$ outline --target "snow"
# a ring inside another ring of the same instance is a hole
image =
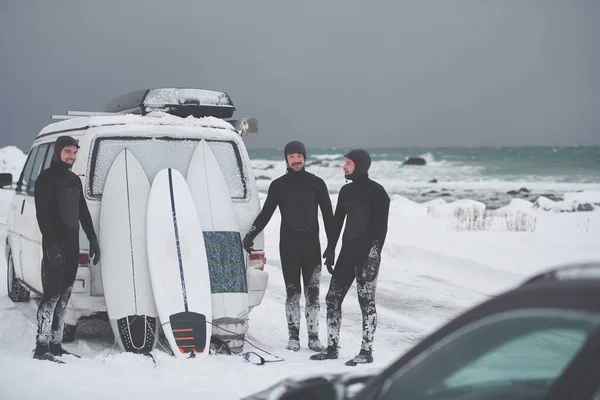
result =
[[[0,149],[0,173],[11,173],[13,176],[13,181],[17,180],[20,174],[27,157],[25,153],[15,146],[8,146]]]
[[[196,102],[201,105],[231,106],[229,98],[225,93],[221,92],[202,89],[176,88],[160,88],[150,90],[144,100],[144,105],[155,106],[172,105],[183,104],[191,101]]]
[[[375,362],[370,366],[346,367],[343,363],[358,352],[361,344],[361,316],[354,284],[343,304],[340,359],[320,362],[308,360],[312,352],[307,349],[306,321],[301,319],[301,350],[296,353],[286,351],[287,331],[284,308],[285,290],[280,266],[278,237],[280,217],[278,210],[265,230],[266,269],[270,272],[269,285],[262,304],[251,311],[247,340],[286,361],[258,366],[245,362],[241,357],[222,355],[199,359],[177,359],[159,350],[155,351],[156,368],[149,358],[120,352],[106,323],[99,321],[81,321],[77,341],[64,347],[81,355],[82,359],[66,357],[66,365],[32,360],[36,329],[35,320],[38,299],[34,295],[28,303],[13,303],[6,295],[5,259],[0,259],[0,381],[3,398],[41,399],[45,398],[80,399],[181,397],[190,395],[196,398],[235,399],[254,393],[288,377],[312,376],[327,373],[376,371],[385,367],[426,335],[460,313],[499,292],[513,287],[530,275],[564,263],[580,261],[600,261],[598,242],[600,235],[600,208],[587,212],[547,212],[524,200],[516,200],[493,215],[498,221],[523,213],[536,219],[535,230],[521,232],[509,231],[500,223],[481,230],[456,230],[456,209],[482,209],[482,203],[471,200],[449,203],[440,198],[420,205],[396,194],[391,196],[390,220],[377,289],[378,328],[375,334],[374,351]],[[325,341],[325,299],[331,276],[324,269],[320,287],[320,338]],[[5,245],[5,223],[12,192],[0,189],[0,245]],[[568,204],[598,201],[598,192],[574,192],[564,197]],[[258,351],[246,342],[245,351]],[[338,197],[334,192],[330,198],[335,206]],[[321,228],[322,244],[326,236]]]
[[[39,134],[43,134],[60,130],[74,130],[86,127],[94,127],[108,125],[122,125],[126,124],[137,125],[161,125],[168,126],[217,128],[229,130],[234,130],[233,126],[225,120],[210,116],[199,118],[191,116],[183,118],[174,115],[159,111],[155,111],[143,116],[131,114],[117,115],[80,117],[58,122],[48,125],[41,130]]]
[[[600,209],[600,191],[596,190],[588,190],[590,191],[566,192],[562,201],[554,201],[547,198],[548,197],[541,196],[537,198],[533,206],[546,211],[559,212],[567,212],[580,211],[581,208],[587,208],[586,211],[594,209]]]
[[[458,209],[473,209],[482,211],[486,208],[485,204],[481,202],[468,199],[461,199],[450,203],[440,202],[433,203],[428,205],[427,210],[427,214],[434,216],[449,217],[453,216]]]
[[[587,191],[575,192],[566,192],[562,201],[553,201],[546,197],[542,196],[538,197],[534,203],[534,207],[544,210],[557,212],[574,211],[579,211],[579,208],[586,206],[591,209],[600,209],[600,190],[585,190]]]
[[[563,204],[565,209],[577,210],[577,206],[586,204],[595,205],[596,207],[600,207],[600,191],[588,191],[584,192],[568,193],[563,197]]]

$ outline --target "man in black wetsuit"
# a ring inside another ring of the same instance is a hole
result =
[[[309,338],[308,347],[316,351],[322,351],[323,347],[318,338],[319,324],[319,289],[321,270],[321,250],[319,238],[318,207],[320,207],[324,222],[326,233],[330,233],[333,216],[332,207],[325,182],[320,178],[305,170],[306,149],[302,142],[292,141],[286,145],[284,151],[288,172],[271,183],[262,210],[255,220],[250,230],[243,240],[243,247],[248,253],[252,252],[254,238],[264,229],[278,206],[281,214],[280,240],[279,244],[282,270],[286,289],[286,298],[285,309],[289,335],[288,350],[296,351],[300,349],[299,332],[301,315],[300,308],[301,282],[299,277],[302,273],[306,303],[305,313]]]
[[[323,256],[328,270],[334,263],[334,252],[345,218],[346,224],[342,239],[342,245],[326,297],[327,315],[328,347],[322,352],[310,357],[314,360],[337,359],[339,354],[339,339],[342,313],[341,304],[356,277],[358,300],[362,313],[363,340],[359,354],[345,364],[351,366],[373,362],[372,350],[373,340],[377,324],[377,316],[375,304],[376,283],[380,266],[381,252],[387,232],[390,199],[384,188],[379,184],[368,177],[368,171],[371,164],[370,154],[363,150],[351,150],[345,157],[344,171],[346,179],[353,181],[343,186],[340,191],[334,217],[333,231]]]
[[[42,238],[43,259],[41,269],[43,289],[43,296],[37,312],[37,328],[36,347],[34,351],[34,358],[44,360],[57,361],[54,357],[69,353],[62,346],[65,313],[77,272],[79,260],[79,222],[90,242],[90,257],[94,257],[94,264],[98,264],[100,257],[100,250],[79,177],[70,170],[76,159],[79,146],[76,140],[69,136],[61,136],[55,142],[54,151],[49,168],[41,172],[35,183],[35,195],[36,215]]]

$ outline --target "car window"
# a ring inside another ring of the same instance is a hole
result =
[[[88,190],[91,197],[99,198],[102,194],[105,181],[111,165],[114,160],[122,150],[126,148],[134,154],[141,164],[151,182],[159,171],[168,167],[178,169],[185,176],[187,172],[188,165],[200,139],[153,138],[149,137],[127,137],[117,138],[96,138],[92,156],[91,177],[88,181]],[[232,199],[243,199],[247,198],[246,172],[244,168],[239,150],[236,143],[232,141],[207,140],[222,170],[230,190]]]
[[[569,365],[592,333],[600,328],[600,315],[563,310],[530,310],[504,313],[498,316],[490,317],[470,325],[433,346],[389,378],[384,385],[379,399],[409,398],[414,399],[464,399],[509,398],[516,393],[529,394],[534,398],[544,395],[550,386]]]
[[[50,143],[49,146],[46,156],[44,164],[42,168],[42,171],[48,168],[50,165],[52,158],[54,150],[54,143]]]
[[[40,173],[43,169],[43,166],[47,157],[46,155],[50,144],[44,144],[40,146],[35,159],[30,177],[28,181],[26,190],[28,194],[34,194],[35,183]]]
[[[33,165],[37,155],[39,147],[36,146],[31,150],[24,166],[19,180],[16,186],[16,192],[18,193],[22,192],[23,188],[26,188],[33,168]]]

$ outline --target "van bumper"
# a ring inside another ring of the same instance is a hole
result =
[[[65,322],[71,325],[75,325],[80,318],[84,316],[88,316],[107,311],[105,300],[103,296],[92,296],[90,290],[90,268],[86,266],[80,266],[78,269],[71,296],[69,303],[67,307],[67,312],[65,318]]]

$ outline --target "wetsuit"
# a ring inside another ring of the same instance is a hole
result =
[[[61,152],[64,147],[73,145],[77,147],[77,143],[72,137],[59,137],[55,144],[53,157],[49,167],[40,173],[35,183],[35,195],[36,215],[42,238],[43,255],[41,268],[43,291],[43,296],[39,306],[37,316],[38,326],[36,340],[36,356],[42,356],[50,347],[61,346],[66,309],[77,272],[79,252],[79,222],[90,241],[90,257],[95,255],[94,264],[99,261],[99,249],[91,218],[83,193],[81,181],[78,176],[69,170],[71,166],[61,160]]]
[[[326,231],[329,234],[333,217],[332,207],[326,184],[322,179],[303,169],[297,172],[288,167],[287,173],[272,182],[262,210],[255,220],[248,234],[244,240],[246,251],[250,250],[255,236],[263,230],[271,218],[276,208],[279,207],[281,215],[280,238],[279,246],[282,270],[286,289],[286,298],[285,309],[290,341],[299,341],[301,284],[300,275],[302,274],[306,304],[305,313],[309,338],[309,348],[312,342],[318,342],[319,320],[319,288],[321,269],[321,250],[319,238],[318,207],[320,207]]]
[[[326,299],[327,309],[328,354],[315,355],[313,359],[337,358],[342,313],[341,306],[344,299],[355,278],[357,282],[357,295],[362,314],[363,339],[360,352],[372,361],[371,355],[373,339],[377,324],[377,316],[375,302],[376,283],[381,259],[381,251],[384,244],[387,232],[390,199],[383,186],[367,177],[371,159],[367,152],[354,150],[345,156],[355,161],[355,172],[345,177],[353,181],[341,188],[334,216],[334,224],[325,255],[335,249],[345,219],[346,225],[342,238],[342,247],[335,266]]]

